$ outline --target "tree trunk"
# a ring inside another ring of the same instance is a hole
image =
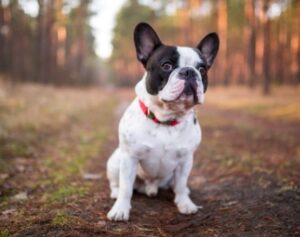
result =
[[[265,0],[263,6],[263,20],[262,24],[263,32],[264,43],[263,63],[263,93],[266,95],[270,93],[270,85],[271,81],[270,72],[270,27],[270,21],[268,17],[267,16],[267,12],[269,5],[269,1]]]
[[[294,22],[293,27],[294,25],[294,29],[291,36],[292,37],[291,42],[291,51],[292,58],[291,62],[291,67],[290,69],[292,73],[293,83],[299,83],[300,81],[300,1],[296,1],[296,13],[294,17],[293,18]]]
[[[7,68],[7,64],[6,59],[7,61],[7,56],[5,50],[7,48],[6,41],[7,35],[9,30],[7,24],[5,20],[5,10],[2,4],[2,1],[0,0],[0,69],[1,71],[5,71]]]
[[[246,44],[247,54],[246,52],[247,57],[248,73],[248,83],[250,87],[256,86],[255,85],[256,81],[255,68],[255,61],[256,41],[256,29],[255,8],[255,0],[247,0],[249,1],[245,1],[245,8],[246,24],[245,29],[246,39]]]
[[[228,64],[227,59],[227,29],[228,25],[227,6],[227,0],[219,0],[217,4],[218,4],[217,9],[218,7],[218,17],[217,21],[218,27],[218,32],[220,36],[220,41],[221,43],[219,51],[218,60],[218,65],[217,67],[220,74],[218,74],[223,76],[223,81],[224,85],[228,85],[229,83],[229,79],[227,73],[227,67],[226,65]]]

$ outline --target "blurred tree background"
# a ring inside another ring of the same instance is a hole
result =
[[[97,81],[96,68],[100,66],[95,64],[97,58],[94,51],[94,38],[91,27],[89,26],[88,21],[92,13],[88,8],[90,1],[86,0],[82,0],[74,7],[72,1],[54,0],[56,1],[41,0],[37,0],[38,12],[37,16],[33,17],[25,13],[19,0],[14,0],[6,1],[0,0],[0,71],[5,75],[9,75],[9,80],[20,81],[32,81],[42,83],[48,83],[60,85],[77,85],[90,84]]]
[[[170,44],[189,45],[194,47],[207,32],[216,31],[220,35],[221,43],[219,54],[210,74],[210,84],[220,84],[224,85],[237,84],[251,86],[262,86],[264,93],[269,93],[271,84],[280,85],[284,84],[295,85],[300,83],[299,67],[300,63],[300,0],[249,0],[245,1],[235,0],[152,0],[127,0],[117,15],[113,39],[113,49],[111,57],[107,61],[97,59],[94,48],[94,37],[89,23],[89,19],[93,13],[89,7],[91,0],[81,0],[74,6],[73,1],[53,0],[37,0],[38,8],[38,14],[35,18],[24,12],[18,0],[12,0],[8,1],[0,0],[0,73],[14,81],[31,81],[63,85],[86,85],[110,82],[118,86],[134,85],[140,78],[143,72],[141,65],[137,62],[133,45],[132,34],[135,25],[141,21],[149,22],[158,32],[163,42]]]

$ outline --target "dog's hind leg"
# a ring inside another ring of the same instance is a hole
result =
[[[144,172],[144,171],[140,165],[138,165],[137,173],[138,175],[135,181],[134,186],[134,190],[142,194],[144,194],[150,197],[153,197],[157,195],[158,191],[159,182],[161,182],[157,179],[150,179],[152,180],[145,178],[147,177]]]
[[[110,191],[110,198],[115,199],[116,199],[118,195],[119,185],[119,181],[120,163],[120,153],[119,148],[117,148],[110,157],[107,162],[107,177],[109,181]]]
[[[174,185],[174,180],[173,173],[163,179],[161,181],[160,179],[159,188],[162,189],[166,190],[172,188]]]
[[[156,196],[158,192],[158,188],[159,182],[158,180],[146,180],[144,181],[140,180],[136,180],[135,184],[134,185],[134,189],[138,192],[147,195],[149,197],[154,197]]]
[[[146,179],[145,186],[145,191],[147,196],[151,197],[155,197],[157,195],[158,191],[159,180],[147,181]]]

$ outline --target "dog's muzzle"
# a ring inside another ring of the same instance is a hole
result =
[[[187,67],[185,67],[181,69],[178,74],[179,78],[180,79],[185,81],[185,84],[183,92],[187,97],[189,96],[193,96],[194,103],[198,103],[197,86],[198,88],[197,80],[199,80],[199,77],[193,68]]]
[[[190,105],[201,104],[203,103],[204,96],[203,91],[203,86],[200,73],[193,67],[185,67],[181,68],[176,68],[171,74],[167,83],[163,89],[159,93],[159,98],[164,102],[169,103],[179,101],[177,102],[182,102],[190,104]]]

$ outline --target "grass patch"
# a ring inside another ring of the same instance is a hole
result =
[[[82,220],[71,214],[72,204],[85,202],[92,187],[92,182],[87,182],[82,175],[86,172],[98,172],[89,170],[89,160],[101,156],[102,149],[106,143],[114,121],[114,111],[117,104],[117,97],[111,96],[104,90],[98,89],[81,89],[56,88],[37,86],[29,86],[19,85],[17,93],[5,93],[2,99],[3,104],[12,98],[27,106],[20,107],[13,105],[0,107],[0,172],[4,174],[1,178],[0,185],[3,180],[2,198],[0,196],[0,212],[12,209],[17,205],[12,198],[14,193],[24,190],[34,190],[28,200],[24,201],[24,214],[19,214],[21,208],[16,207],[16,211],[0,225],[3,228],[9,225],[9,231],[5,229],[0,229],[0,237],[14,233],[26,233],[30,235],[35,229],[35,225],[43,225],[47,223],[45,228],[61,227],[66,225],[70,226]],[[9,178],[2,178],[6,173]],[[3,89],[0,87],[0,94]]]
[[[243,87],[232,87],[226,88],[216,87],[210,89],[210,92],[207,97],[207,103],[216,106],[221,109],[228,110],[234,110],[243,111],[247,113],[266,118],[274,120],[279,120],[289,122],[296,122],[300,120],[300,112],[298,102],[300,99],[300,87],[286,87],[274,88],[271,95],[266,96],[262,95],[261,91],[256,89],[256,90]]]
[[[59,212],[60,213],[56,213],[51,222],[52,224],[52,225],[61,227],[66,225],[68,222],[68,215],[67,215],[63,213]]]
[[[107,135],[107,128],[99,128],[99,129],[88,134],[82,134],[80,138],[76,147],[72,144],[67,144],[57,150],[58,154],[54,154],[53,156],[50,156],[41,163],[49,170],[50,176],[50,180],[55,184],[62,184],[69,180],[69,178],[76,176],[80,176],[83,172],[84,167],[87,160],[101,153],[101,149],[105,142]],[[59,156],[59,162],[57,159]]]
[[[84,168],[88,160],[101,154],[101,150],[105,143],[108,136],[108,131],[112,120],[113,110],[116,104],[116,100],[112,99],[102,101],[101,112],[103,112],[98,114],[96,113],[91,114],[90,110],[95,110],[95,108],[90,108],[86,113],[80,113],[84,116],[78,118],[78,122],[72,124],[67,134],[64,135],[63,139],[57,139],[56,142],[51,144],[53,148],[41,163],[41,164],[48,174],[47,178],[41,181],[44,187],[48,186],[50,190],[56,189],[45,194],[40,199],[45,202],[50,202],[50,205],[57,202],[63,202],[82,197],[89,192],[89,188],[86,183],[79,185],[81,186],[68,185],[75,180],[82,179],[82,175],[84,172]],[[89,119],[87,124],[87,114]],[[106,116],[101,115],[106,113]]]
[[[60,183],[64,183],[67,179],[67,175],[68,177],[69,173],[67,173],[63,170],[59,171],[57,171],[52,174],[51,181],[55,183],[56,184]]]
[[[49,168],[56,168],[57,166],[57,165],[53,159],[52,157],[48,157],[46,158],[42,161],[42,165]]]
[[[16,157],[29,156],[31,152],[30,151],[29,147],[25,144],[19,143],[12,143],[8,144],[5,144],[7,145],[3,147],[3,153],[5,154],[9,154],[9,156],[14,157]]]
[[[0,231],[0,237],[8,237],[9,235],[9,230],[7,229],[3,229],[1,230]]]
[[[2,115],[2,113],[14,113],[25,108],[26,106],[23,100],[18,99],[14,98],[6,98],[5,100],[1,100],[0,103],[0,115]]]
[[[21,140],[17,138],[8,137],[2,134],[3,136],[0,137],[0,159],[5,159],[5,160],[17,157],[27,157],[31,155],[32,153],[32,149],[30,149],[30,145],[28,139],[27,141],[25,136],[24,140]]]
[[[1,173],[6,171],[8,168],[8,164],[4,158],[0,156],[0,171]]]
[[[60,187],[50,195],[50,201],[55,202],[61,202],[65,201],[70,198],[74,197],[78,198],[82,197],[88,193],[89,189],[88,187],[81,187],[67,186],[64,186]]]

